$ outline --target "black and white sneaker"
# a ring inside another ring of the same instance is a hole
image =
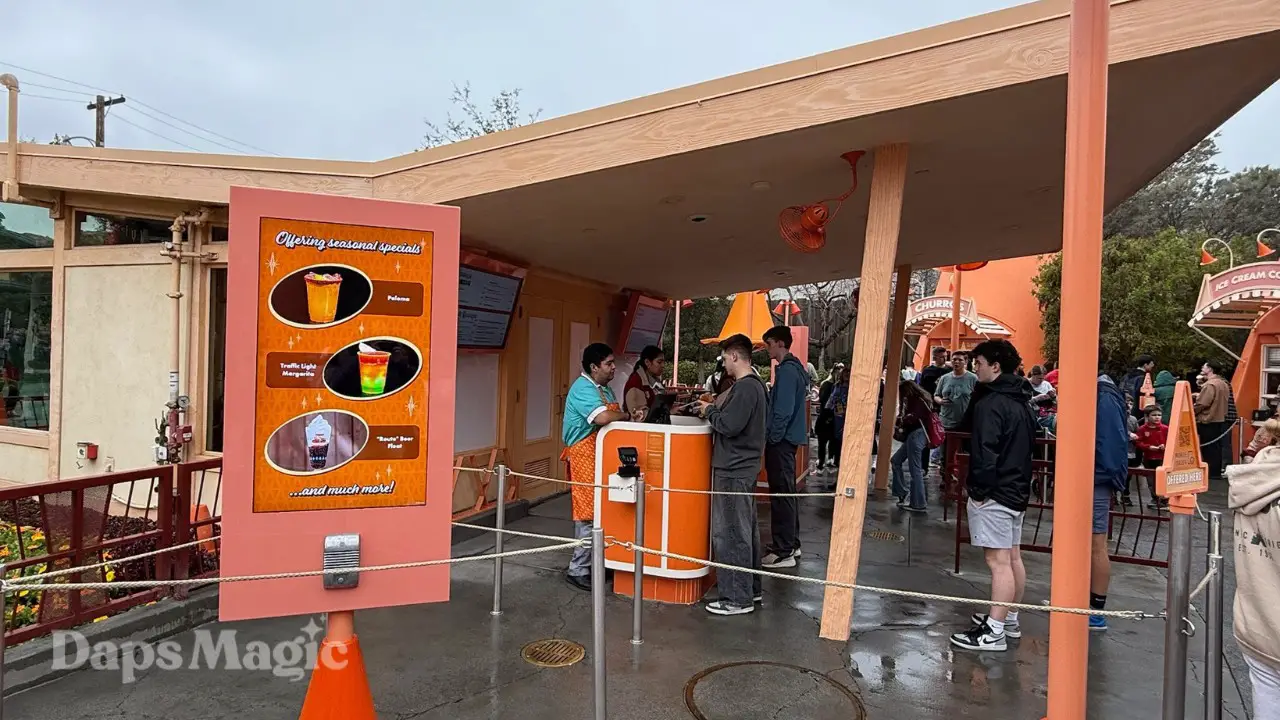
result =
[[[758,592],[753,595],[753,603],[763,603],[763,592]]]
[[[1017,639],[1022,637],[1020,621],[1009,622],[1007,619],[1004,625],[1004,635],[1008,638]],[[971,616],[971,620],[974,626],[985,625],[989,615],[982,613],[976,613]]]
[[[707,612],[715,615],[724,616],[729,616],[749,614],[755,611],[754,605],[745,607],[737,605],[726,600],[718,600],[708,603],[705,607]]]
[[[950,640],[951,644],[962,649],[983,652],[1002,652],[1007,650],[1006,635],[1002,632],[996,635],[985,622],[967,631],[951,635]]]
[[[769,553],[762,558],[761,564],[763,568],[775,569],[786,568],[793,568],[797,566],[796,553],[782,553],[774,551]]]

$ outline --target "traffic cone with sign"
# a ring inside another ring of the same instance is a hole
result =
[[[299,720],[376,720],[376,712],[358,640],[353,631],[353,612],[329,613],[326,637],[321,645]]]

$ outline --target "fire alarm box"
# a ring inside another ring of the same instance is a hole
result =
[[[97,460],[98,455],[98,445],[90,442],[77,442],[77,459]]]

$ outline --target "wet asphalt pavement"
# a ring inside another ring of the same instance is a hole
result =
[[[842,644],[818,639],[822,586],[766,578],[764,605],[753,615],[727,618],[709,616],[699,605],[646,607],[644,645],[630,645],[630,599],[610,595],[606,606],[609,717],[617,720],[799,718],[979,718],[1011,720],[1043,717],[1046,699],[1048,617],[1042,613],[1023,613],[1024,637],[1001,654],[973,654],[951,648],[947,635],[965,627],[970,607],[857,593],[851,640]],[[467,563],[454,567],[450,603],[361,612],[356,622],[380,718],[399,720],[563,719],[592,717],[590,597],[562,581],[567,551],[514,558],[506,563],[504,615],[491,618],[491,564]],[[22,720],[247,718],[273,720],[297,719],[307,683],[253,670],[152,670],[123,685],[119,671],[85,670],[6,699],[7,717]],[[980,552],[964,547],[961,576],[951,574],[955,522],[945,524],[935,496],[928,516],[910,519],[911,557],[908,566],[908,516],[886,500],[870,500],[866,527],[902,538],[864,539],[860,584],[982,598],[989,592]],[[1160,716],[1163,622],[1114,620],[1110,631],[1090,638],[1089,718],[1152,718]],[[1116,565],[1108,607],[1161,611],[1165,579],[1156,568]],[[822,577],[827,556],[832,499],[802,500],[803,558],[795,574]],[[519,651],[527,642],[550,637],[566,638],[587,645],[588,659],[565,669],[541,669],[523,661]],[[242,645],[255,638],[270,643],[300,635],[309,617],[228,624]],[[513,529],[570,536],[568,498],[560,497],[538,506]],[[1048,599],[1050,555],[1028,553],[1028,603]],[[1196,660],[1188,680],[1188,718],[1199,718],[1201,664]],[[1223,687],[1227,717],[1246,718],[1230,674]],[[454,556],[486,552],[492,541],[484,537],[456,547]],[[1202,572],[1205,527],[1197,522],[1195,578]],[[1227,621],[1230,665],[1248,691]],[[188,658],[195,635],[189,631],[176,637]],[[1205,498],[1208,508],[1224,505],[1220,490]],[[1202,653],[1202,638],[1190,641],[1193,659]],[[543,543],[515,538],[508,549]],[[1229,573],[1227,598],[1235,589]]]

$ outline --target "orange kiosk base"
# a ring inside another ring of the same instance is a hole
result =
[[[660,491],[656,488],[705,491],[711,488],[711,428],[705,421],[674,416],[671,425],[623,422],[606,425],[597,436],[596,482],[604,486],[619,467],[618,448],[631,447],[637,450],[644,483],[649,490],[645,495],[644,546],[700,559],[710,559],[710,495]],[[654,555],[645,555],[643,599],[685,605],[698,602],[715,582],[714,573],[705,565]],[[636,503],[610,500],[608,489],[596,487],[595,510],[606,536],[630,543],[635,537]],[[634,586],[634,554],[616,544],[605,549],[605,566],[615,571],[614,591],[631,596]]]

